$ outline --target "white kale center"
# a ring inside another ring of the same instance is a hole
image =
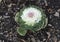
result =
[[[26,23],[24,24],[31,25],[33,26],[34,24],[39,22],[40,20],[41,22],[41,16],[42,18],[41,11],[35,8],[31,7],[24,9],[23,14],[21,16],[22,20]]]

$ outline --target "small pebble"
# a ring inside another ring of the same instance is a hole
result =
[[[59,12],[60,12],[60,9],[56,10]]]
[[[53,26],[50,24],[48,24],[48,26]]]
[[[0,16],[0,20],[2,17],[3,16]]]
[[[4,18],[9,18],[11,16],[4,16]]]
[[[12,5],[12,3],[8,5],[9,9]]]
[[[31,38],[31,40],[32,42],[36,42],[35,38]]]
[[[4,34],[0,32],[0,35],[2,35]]]
[[[2,0],[0,0],[1,3]]]
[[[54,16],[59,17],[59,12],[55,12]]]

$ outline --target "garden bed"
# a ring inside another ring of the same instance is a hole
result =
[[[0,42],[60,42],[60,0],[2,0],[0,3]],[[46,16],[47,14],[48,20],[48,25],[43,29],[41,29],[41,30],[34,33],[33,33],[30,31],[29,30],[25,36],[21,36],[17,33],[16,29],[18,29],[16,27],[20,26],[16,23],[14,18],[17,12],[21,10],[20,9],[24,7],[29,5],[29,4],[38,6],[42,8],[45,12]]]

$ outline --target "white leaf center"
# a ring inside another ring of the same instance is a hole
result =
[[[40,20],[41,22],[41,16],[42,18],[41,11],[36,8],[30,7],[25,9],[24,8],[23,14],[21,16],[22,20],[25,21],[25,24],[30,25],[32,25],[33,27],[34,24],[39,22]]]

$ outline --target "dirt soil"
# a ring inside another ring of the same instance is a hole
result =
[[[60,0],[2,0],[0,3],[0,42],[60,42]],[[16,13],[20,11],[20,9],[26,6],[29,6],[30,4],[33,5],[35,5],[43,9],[44,10],[46,15],[47,15],[48,19],[48,26],[47,24],[46,28],[43,29],[34,33],[33,33],[30,31],[28,31],[26,35],[22,37],[22,36],[19,35],[16,31],[17,28],[15,28],[19,26],[18,25],[15,21],[14,16],[15,18]]]

